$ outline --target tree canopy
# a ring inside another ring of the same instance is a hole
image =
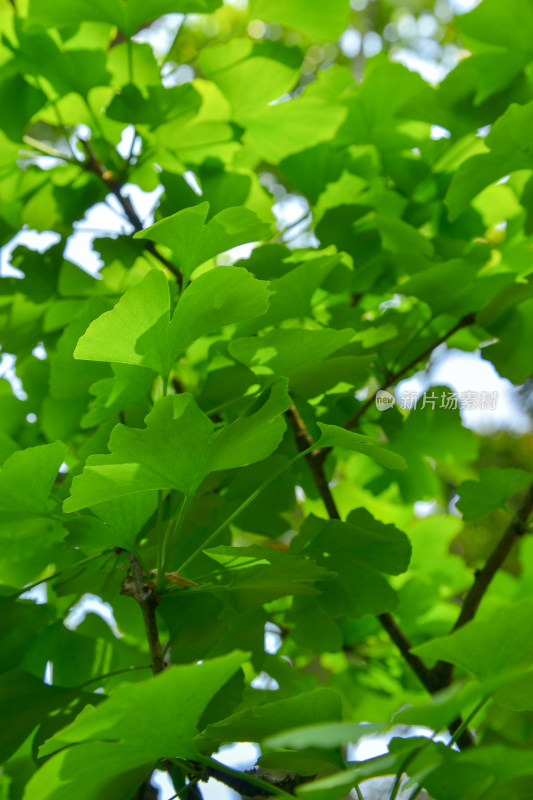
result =
[[[387,776],[387,797],[444,800],[530,800],[533,794],[533,543],[529,536],[533,497],[531,430],[498,432],[498,393],[475,377],[465,392],[430,381],[425,393],[401,382],[435,364],[446,348],[478,358],[520,390],[527,411],[533,368],[533,6],[520,0],[487,0],[455,18],[445,1],[319,0],[0,0],[0,244],[6,245],[0,283],[0,594],[1,800],[149,800],[154,770],[166,772],[176,797],[198,800],[207,780],[216,780],[245,797],[373,800],[376,778]],[[244,741],[259,745],[257,767],[248,772],[224,765],[219,748]],[[387,737],[387,753],[366,759],[356,745],[373,733]],[[478,411],[495,420],[486,430],[465,425],[465,413]],[[432,83],[411,68],[424,60],[434,69]]]

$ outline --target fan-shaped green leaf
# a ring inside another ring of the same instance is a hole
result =
[[[479,471],[479,481],[465,481],[458,488],[460,499],[456,506],[462,513],[465,521],[470,522],[481,518],[497,508],[505,507],[506,500],[524,488],[533,481],[533,475],[522,470],[509,468],[504,470],[494,467]]]
[[[286,381],[280,380],[270,386],[244,416],[216,433],[212,421],[199,409],[191,394],[169,395],[159,400],[146,418],[146,427],[142,429],[130,428],[120,424],[113,429],[108,446],[111,455],[90,456],[82,474],[74,478],[70,496],[64,503],[65,511],[73,511],[136,492],[169,488],[183,492],[188,498],[193,495],[206,475],[213,471],[243,466],[265,458],[275,450],[283,435],[285,424],[279,417],[290,404],[286,389]]]
[[[383,466],[392,469],[405,469],[407,465],[403,456],[392,452],[376,444],[370,437],[350,431],[340,427],[319,422],[318,425],[321,431],[321,435],[316,444],[317,447],[338,447],[363,453],[376,461]]]
[[[270,235],[270,226],[262,222],[255,213],[244,207],[224,209],[206,222],[209,206],[206,201],[159,221],[150,227],[136,234],[136,238],[148,239],[167,246],[176,256],[184,281],[187,282],[193,270],[211,258],[238,245],[262,240]]]

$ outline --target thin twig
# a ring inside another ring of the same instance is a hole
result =
[[[459,740],[463,732],[468,726],[490,698],[488,697],[483,697],[478,703],[468,716],[464,721],[454,733],[450,741],[448,746],[451,747]]]
[[[129,197],[123,194],[123,187],[121,183],[115,179],[113,172],[106,167],[96,155],[89,144],[86,140],[81,139],[80,142],[87,155],[87,159],[84,165],[85,169],[97,175],[107,188],[112,195],[117,199],[121,206],[126,217],[136,232],[142,231],[144,226]],[[159,252],[153,242],[146,242],[145,249],[149,252],[176,277],[177,283],[181,287],[183,278],[180,271],[175,265]]]
[[[350,429],[355,428],[361,418],[374,403],[378,393],[399,380],[412,369],[421,361],[431,354],[436,347],[443,343],[455,333],[459,330],[473,324],[475,320],[475,314],[468,314],[456,323],[453,327],[411,360],[405,365],[396,371],[385,376],[383,384],[373,393],[350,419],[345,424],[345,428]]]
[[[512,520],[482,569],[476,572],[474,583],[468,592],[464,600],[461,612],[453,628],[454,631],[458,629],[474,618],[481,601],[495,575],[506,559],[514,545],[527,530],[527,521],[533,510],[533,484],[526,494],[518,510],[516,518]]]
[[[393,371],[396,365],[417,340],[426,328],[431,324],[433,318],[431,315],[415,332],[411,338],[400,351],[395,358],[391,366],[390,371]]]
[[[130,198],[122,194],[122,185],[115,178],[113,172],[106,167],[93,151],[88,141],[80,139],[81,146],[85,151],[87,155],[87,160],[85,163],[85,169],[96,174],[109,190],[116,198],[120,204],[130,224],[134,227],[136,232],[142,231],[143,227],[142,222],[139,217],[132,204]]]
[[[36,581],[21,588],[7,597],[14,599],[25,593],[30,591],[40,585],[46,583],[55,579],[66,572],[73,569],[87,564],[112,552],[116,548],[110,547],[94,555],[66,567]]]
[[[143,615],[154,676],[165,670],[158,630],[156,617],[157,599],[151,588],[144,582],[143,573],[140,563],[132,553],[128,553],[128,558],[132,569],[135,598],[141,607]]]
[[[296,220],[288,224],[282,228],[273,235],[270,241],[274,244],[283,238],[285,234],[309,218],[308,223],[309,224],[312,218],[311,212],[308,210]]]
[[[474,618],[478,608],[494,577],[505,561],[514,545],[527,530],[527,521],[533,510],[533,484],[524,497],[516,515],[510,523],[487,560],[483,568],[475,573],[475,579],[463,602],[461,612],[451,632],[458,630]],[[453,665],[448,662],[438,661],[433,671],[442,688],[448,686],[452,679]]]
[[[40,153],[44,155],[59,159],[69,163],[80,164],[79,160],[65,154],[48,145],[44,142],[40,142],[39,140],[35,139],[29,135],[25,134],[23,137],[23,141],[32,147]],[[30,157],[37,155],[31,151],[28,155]]]

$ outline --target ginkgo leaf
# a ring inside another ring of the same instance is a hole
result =
[[[231,654],[199,664],[171,666],[161,674],[135,685],[127,684],[121,686],[106,700],[95,708],[89,706],[81,712],[73,723],[60,731],[41,747],[39,755],[49,755],[67,745],[79,743],[115,740],[143,747],[147,758],[168,755],[191,757],[196,753],[191,740],[201,713],[212,696],[247,659],[247,654],[237,651]],[[158,721],[158,726],[148,738],[146,733],[155,717]],[[137,725],[131,725],[132,714],[136,718]]]
[[[35,772],[25,787],[24,800],[33,800],[36,796],[46,800],[70,800],[75,793],[77,800],[94,800],[98,797],[112,797],[116,800],[128,800],[135,792],[146,776],[153,767],[154,759],[146,756],[144,748],[116,743],[91,742],[80,746],[66,748],[47,760],[40,769]]]
[[[182,352],[193,342],[202,336],[217,330],[227,325],[259,317],[268,310],[268,301],[270,294],[267,281],[258,281],[246,269],[220,266],[196,278],[187,288],[180,299],[173,316],[170,328],[171,353],[175,356]]]
[[[482,357],[490,361],[496,368],[498,374],[509,379],[512,383],[520,384],[528,380],[531,375],[530,344],[533,334],[533,299],[529,299],[511,308],[490,326],[490,331],[498,340],[487,345],[482,351]]]
[[[79,340],[74,353],[75,358],[94,361],[109,361],[151,367],[159,374],[167,376],[171,365],[168,350],[168,328],[170,320],[170,299],[167,279],[162,271],[154,269],[148,272],[142,281],[128,290],[111,310],[103,314],[92,322],[85,333]]]
[[[98,553],[111,546],[119,547],[132,552],[136,550],[136,539],[143,526],[152,515],[157,507],[157,492],[146,491],[94,505],[91,510],[95,516],[73,516],[66,525],[69,531],[69,542],[89,554]]]
[[[433,660],[441,659],[465,669],[479,680],[491,679],[517,669],[517,679],[498,691],[495,696],[498,701],[515,709],[533,709],[533,702],[531,690],[533,683],[533,674],[526,674],[533,663],[533,601],[529,599],[518,604],[499,608],[489,619],[471,621],[448,636],[436,638],[418,646],[414,651],[424,659]],[[520,677],[520,669],[525,670],[524,677]]]
[[[228,347],[230,353],[234,358],[247,366],[259,375],[270,375],[292,377],[306,368],[315,365],[350,342],[355,332],[350,329],[339,330],[327,329],[318,330],[296,329],[275,329],[261,336],[237,339],[231,342]]]
[[[291,552],[307,554],[319,564],[337,573],[336,578],[328,582],[318,600],[322,608],[335,618],[347,613],[354,618],[370,613],[375,614],[392,610],[398,603],[397,595],[389,585],[382,573],[398,575],[407,569],[412,548],[406,536],[392,525],[385,525],[372,517],[366,510],[361,508],[351,512],[346,522],[339,520],[324,520],[311,515],[306,520],[299,534],[291,541]]]
[[[0,678],[0,716],[2,724],[0,735],[0,758],[3,763],[15,752],[35,727],[43,722],[47,714],[63,706],[67,705],[79,695],[75,690],[46,685],[40,678],[22,670],[15,670],[4,673]]]
[[[493,676],[479,681],[457,682],[431,697],[425,697],[414,705],[402,708],[394,717],[394,724],[424,725],[430,728],[441,730],[450,724],[467,708],[474,708],[482,699],[491,697],[501,688],[525,678],[530,678],[533,674],[533,665],[526,665],[504,670]]]
[[[104,361],[150,367],[164,377],[168,376],[174,359],[198,338],[228,325],[263,315],[268,309],[269,292],[265,281],[257,281],[246,269],[231,267],[218,267],[200,276],[189,285],[182,295],[170,322],[170,299],[167,279],[161,270],[151,270],[140,283],[130,288],[113,308],[93,321],[78,342],[74,355],[77,359]]]
[[[140,0],[132,0],[126,6],[118,0],[79,0],[75,5],[65,0],[52,0],[31,0],[30,7],[31,19],[46,25],[70,26],[77,25],[86,20],[93,20],[99,22],[105,22],[115,25],[129,37],[146,23],[164,14],[175,12],[187,13],[192,12],[206,13],[215,9],[219,4],[219,0],[181,0],[177,3],[173,0],[157,0],[148,6]]]
[[[259,398],[244,415],[218,433],[211,443],[209,453],[209,470],[212,471],[232,468],[252,463],[270,455],[281,441],[286,426],[282,414],[291,406],[291,400],[287,392],[287,380],[277,379]]]
[[[345,522],[340,520],[329,520],[317,537],[312,540],[312,549],[325,549],[331,553],[345,553],[371,569],[378,569],[385,573],[393,575],[401,574],[407,570],[411,554],[411,545],[406,535],[392,524],[385,524],[377,520],[363,507],[351,511]]]
[[[261,322],[265,325],[275,325],[286,319],[307,317],[312,315],[311,308],[312,298],[317,289],[340,262],[342,257],[338,254],[314,253],[309,255],[300,263],[279,277],[270,282],[270,288],[272,295],[269,308]],[[260,250],[268,251],[268,245]],[[288,265],[292,266],[289,260]]]
[[[446,203],[452,220],[458,217],[464,210],[470,201],[483,189],[490,184],[517,170],[527,169],[531,167],[532,150],[528,135],[533,117],[533,102],[522,105],[512,103],[502,116],[497,119],[485,141],[489,149],[487,152],[475,155],[463,162],[454,176],[446,197]]]
[[[332,139],[346,118],[346,108],[339,103],[330,102],[318,97],[309,97],[305,95],[289,102],[265,106],[249,114],[247,121],[247,133],[253,145],[266,160],[276,163],[290,155],[312,147],[318,143]]]
[[[310,595],[317,594],[314,582],[332,579],[334,575],[326,567],[317,565],[313,560],[270,548],[254,545],[244,548],[222,546],[205,550],[204,554],[222,564],[227,570],[226,574],[231,579],[229,583],[216,588],[224,594],[230,592],[233,606],[249,610],[284,595]]]
[[[10,518],[18,518],[42,516],[48,515],[48,496],[66,454],[66,448],[60,441],[55,443],[33,447],[13,453],[5,462],[0,472],[0,514],[3,521]]]
[[[362,737],[381,732],[385,726],[378,723],[373,724],[356,722],[326,722],[324,723],[298,727],[291,727],[266,739],[264,744],[270,748],[279,748],[299,750],[310,747],[332,748],[349,743],[353,743]]]
[[[210,203],[203,202],[159,221],[134,236],[151,240],[170,248],[177,258],[185,284],[195,268],[214,256],[241,244],[260,241],[270,235],[270,226],[260,220],[255,213],[244,207],[240,208],[235,207],[224,209],[206,222]]]
[[[198,664],[172,666],[161,674],[136,685],[125,684],[95,708],[86,707],[71,724],[61,730],[41,747],[40,756],[54,753],[32,777],[26,788],[25,798],[41,797],[45,800],[66,800],[74,795],[85,800],[98,797],[129,798],[158,758],[193,758],[196,754],[193,737],[202,713],[213,696],[236,672],[247,659],[247,654],[236,651],[228,655]],[[154,719],[158,724],[154,730]]]
[[[460,499],[456,507],[462,512],[464,521],[470,522],[481,518],[497,508],[504,508],[506,500],[533,482],[533,475],[522,470],[509,468],[504,470],[496,467],[479,470],[479,481],[464,481],[458,488]]]
[[[392,469],[405,469],[407,465],[403,456],[388,450],[375,443],[370,437],[350,431],[340,427],[319,422],[318,425],[321,431],[321,435],[315,444],[318,447],[338,447],[363,453],[376,461],[383,466]]]
[[[249,415],[242,417],[216,433],[214,424],[199,408],[191,394],[168,395],[157,402],[145,421],[147,426],[143,429],[132,428],[119,424],[113,429],[108,446],[111,455],[96,455],[89,458],[82,474],[74,479],[71,490],[71,497],[65,501],[64,510],[69,512],[136,492],[168,488],[180,491],[189,497],[193,495],[206,475],[213,471],[247,465],[267,457],[275,450],[282,438],[286,426],[280,415],[291,405],[285,381],[281,379],[270,386],[249,410]]]
[[[250,11],[252,18],[275,22],[294,27],[314,38],[336,40],[346,27],[347,21],[348,8],[344,0],[334,0],[326,6],[321,0],[293,0],[289,3],[278,0],[252,0]]]
[[[80,310],[77,306],[74,316],[70,315],[66,325],[58,342],[56,352],[51,362],[50,369],[50,392],[53,398],[72,398],[85,396],[89,388],[93,383],[111,375],[109,364],[84,364],[76,361],[73,352],[80,337],[91,323],[97,319],[111,307],[107,299],[92,296]]]
[[[321,688],[311,692],[306,692],[297,696],[269,703],[239,712],[223,722],[208,727],[207,734],[216,741],[226,742],[241,741],[254,741],[259,742],[290,726],[301,726],[314,723],[336,721],[341,720],[341,708],[340,695],[329,688]]]
[[[64,510],[69,512],[132,493],[154,489],[172,488],[192,496],[206,472],[207,464],[206,449],[214,430],[213,423],[200,411],[191,394],[168,395],[159,400],[145,420],[145,429],[132,428],[119,424],[112,431],[108,446],[111,455],[90,455],[82,474],[74,479],[71,490],[71,497],[64,502]]]
[[[281,96],[292,89],[297,81],[301,57],[297,48],[291,49],[271,41],[257,42],[250,39],[240,38],[224,44],[202,50],[199,61],[203,73],[216,83],[231,103],[237,121],[246,120],[246,112],[261,107]]]

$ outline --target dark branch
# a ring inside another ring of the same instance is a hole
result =
[[[123,194],[123,187],[121,183],[117,181],[112,171],[107,168],[96,155],[86,140],[80,139],[80,142],[87,155],[87,159],[84,164],[85,169],[96,174],[109,191],[119,202],[128,220],[137,233],[142,231],[144,226],[133,205],[129,197]],[[177,267],[157,250],[153,242],[146,242],[145,249],[149,252],[176,277],[179,286],[181,287],[182,283],[182,277],[181,273]]]
[[[305,458],[311,472],[313,479],[326,508],[328,514],[331,519],[341,519],[330,489],[322,466],[314,453],[308,453]],[[289,409],[284,413],[291,427],[296,444],[299,451],[303,452],[313,445],[312,440],[302,420],[297,408],[293,402]]]
[[[516,542],[526,532],[528,519],[533,510],[533,484],[526,494],[517,512],[517,516],[512,520],[482,569],[476,572],[474,583],[464,599],[462,609],[453,629],[455,631],[473,619],[484,595],[488,589],[493,578],[504,562]]]
[[[152,670],[155,676],[165,669],[156,618],[157,599],[152,589],[144,581],[142,569],[136,557],[132,554],[128,552],[128,557],[131,566],[133,577],[133,595],[141,607],[144,620],[152,666]]]
[[[515,517],[511,521],[506,530],[487,560],[484,567],[476,572],[474,582],[465,597],[460,614],[452,630],[456,631],[474,618],[478,608],[493,579],[517,541],[527,531],[527,521],[533,510],[533,484],[524,497]],[[452,679],[453,665],[447,662],[439,661],[434,668],[433,672],[442,687],[449,685]]]
[[[378,620],[400,652],[406,662],[429,693],[433,694],[445,687],[440,676],[435,670],[430,670],[420,657],[411,652],[412,644],[403,632],[390,613],[384,613],[377,616]],[[321,464],[313,452],[305,457],[318,490],[330,517],[334,519],[341,519]],[[294,403],[286,414],[292,429],[297,447],[302,452],[312,446],[313,442],[302,420]],[[463,750],[472,745],[474,741],[469,731],[465,730],[459,738],[458,743]],[[460,717],[449,726],[452,733],[463,723]]]
[[[151,784],[152,772],[145,779],[135,794],[132,798],[132,800],[157,800],[158,796],[158,790]]]
[[[420,658],[411,652],[412,645],[410,641],[395,621],[393,617],[390,613],[384,613],[376,616],[380,623],[400,652],[404,659],[426,689],[432,694],[436,692],[441,688],[436,677]]]
[[[384,390],[402,378],[415,367],[421,361],[429,356],[437,346],[443,343],[457,331],[474,323],[475,321],[475,314],[469,314],[457,322],[449,331],[444,334],[401,368],[387,375],[383,382],[375,392],[361,405],[357,411],[343,426],[347,429],[351,429],[357,426],[360,420],[367,411],[374,405],[378,392]],[[313,460],[320,467],[331,452],[332,448],[328,447],[312,453],[308,460]]]
[[[203,800],[203,796],[200,789],[196,783],[189,783],[187,787],[187,791],[186,798],[188,800]]]
[[[411,652],[412,645],[390,613],[384,613],[377,617],[386,632],[397,647],[406,662],[430,694],[434,694],[443,689],[447,684],[443,683],[443,673],[436,669],[429,669],[421,659]],[[475,742],[469,730],[465,729],[458,738],[457,743],[461,750],[467,749],[472,746]],[[462,719],[459,715],[449,726],[450,733],[454,734],[462,725]]]

